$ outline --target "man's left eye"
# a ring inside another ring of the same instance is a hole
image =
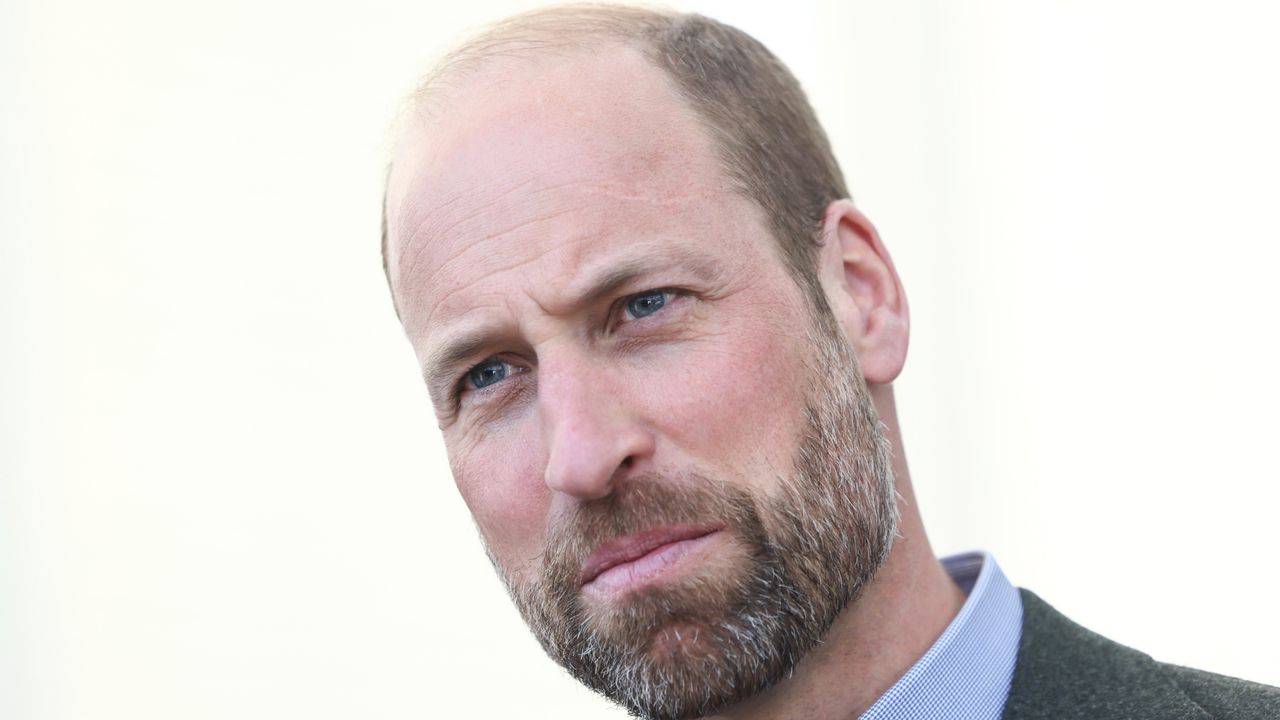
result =
[[[665,290],[653,290],[635,295],[628,299],[626,305],[627,313],[630,319],[639,319],[655,313],[664,307],[671,293]]]
[[[505,380],[509,374],[510,363],[494,358],[481,363],[469,370],[466,376],[466,381],[472,389],[478,390]]]

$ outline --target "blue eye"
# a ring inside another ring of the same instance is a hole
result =
[[[506,378],[507,374],[507,363],[497,360],[491,360],[480,364],[470,370],[466,376],[473,388],[479,389],[496,383]]]
[[[667,292],[659,290],[644,293],[634,296],[628,300],[626,307],[631,317],[635,319],[643,318],[656,312],[664,306],[667,298]]]

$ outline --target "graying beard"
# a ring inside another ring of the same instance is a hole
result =
[[[752,498],[745,497],[758,532],[750,540],[753,547],[752,567],[728,594],[735,602],[702,631],[711,634],[711,650],[694,655],[683,644],[658,662],[641,649],[621,648],[592,629],[573,587],[537,582],[520,589],[508,578],[490,552],[490,557],[520,610],[547,653],[583,683],[629,709],[635,716],[671,720],[705,715],[756,694],[787,676],[810,649],[818,644],[843,609],[854,600],[887,557],[895,537],[898,519],[890,447],[847,345],[820,331],[813,340],[819,356],[807,375],[821,381],[830,373],[848,374],[843,381],[817,383],[806,410],[806,436],[796,455],[797,477],[781,484],[778,496],[761,500],[779,538],[768,537]],[[699,595],[700,583],[689,583],[673,593],[647,596],[645,607],[627,606],[628,622],[638,624],[643,614],[680,618],[675,601]],[[656,628],[641,628],[651,636]]]

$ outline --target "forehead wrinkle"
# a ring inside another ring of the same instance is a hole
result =
[[[646,192],[642,185],[639,189],[630,187],[633,183],[592,179],[579,179],[536,187],[529,194],[530,199],[569,187],[580,186],[584,194],[601,196],[621,201],[643,201],[664,206],[673,206],[685,204],[692,198],[708,199],[724,192],[729,188],[721,187],[705,188],[691,192]],[[429,230],[445,236],[465,223],[480,219],[484,211],[492,208],[540,178],[532,176],[510,184],[451,222],[444,224],[433,223],[434,219],[464,199],[477,195],[476,190],[485,183],[478,183],[444,197],[440,204],[430,208],[418,218],[413,218],[411,223],[417,227],[404,244],[411,245]],[[489,234],[495,237],[520,228],[519,224],[509,229]],[[403,222],[404,210],[398,219],[401,225],[409,224]]]
[[[452,287],[446,292],[437,293],[436,301],[425,309],[424,319],[436,313],[441,315],[433,323],[414,324],[418,327],[433,325],[445,327],[472,312],[483,304],[479,299],[473,300],[471,307],[464,307],[459,311],[451,313],[449,306],[451,302],[455,305],[466,298],[462,293],[463,286]],[[519,257],[500,265],[495,264],[485,268],[485,275],[490,278],[538,262],[541,258],[540,254],[532,257]],[[466,254],[468,247],[456,248],[448,259],[440,265],[436,272],[443,273],[448,277],[447,271],[452,263],[466,264]],[[514,317],[516,313],[512,307],[510,292],[500,295],[506,306],[508,316]],[[570,237],[563,240],[561,244],[573,242],[576,238]]]
[[[463,188],[437,194],[430,188],[421,193],[429,197],[436,196],[442,198],[434,205],[427,205],[423,212],[423,203],[408,202],[414,195],[412,190],[425,182],[423,178],[429,171],[425,168],[418,173],[401,203],[401,211],[397,217],[399,226],[413,226],[416,230],[403,242],[406,248],[426,231],[435,227],[435,218],[466,199],[477,197],[481,188],[492,187],[496,184],[489,181],[477,181]],[[506,183],[495,192],[487,193],[487,199],[455,221],[440,228],[439,232],[444,233],[468,220],[475,219],[481,211],[497,204],[520,189],[533,183],[538,179],[536,175],[529,175],[523,178]],[[406,216],[411,210],[420,211],[406,221]],[[457,188],[458,182],[451,182],[450,187]]]
[[[730,179],[724,173],[713,152],[706,152],[706,148],[688,147],[688,137],[680,137],[675,149],[667,141],[629,152],[612,152],[603,157],[595,157],[580,179],[545,184],[531,191],[533,196],[575,185],[621,200],[643,200],[674,205],[690,194],[687,186],[704,185],[699,194],[710,194],[732,190]],[[473,143],[446,133],[440,144],[429,150],[407,183],[396,214],[397,230],[412,224],[417,228],[400,246],[406,247],[417,240],[425,228],[432,228],[432,217],[447,211],[461,200],[483,194],[476,191],[486,189],[488,196],[473,212],[442,228],[446,231],[476,217],[479,212],[508,198],[534,182],[546,179],[539,171],[541,166],[524,158],[505,156],[501,159],[501,172],[458,189],[458,177],[451,178],[448,193],[440,193],[441,200],[418,218],[405,217],[412,210],[421,210],[422,203],[409,202],[414,195],[432,196],[433,192],[414,191],[426,184],[431,191],[440,187],[426,179],[457,155],[467,156]],[[652,176],[659,173],[667,176],[715,178],[712,184],[692,182],[686,184],[685,192],[650,193]],[[585,151],[590,155],[593,144],[580,138],[588,127],[581,127],[569,133],[569,144],[561,149],[570,155]],[[493,177],[506,178],[517,173],[524,175],[522,179],[508,183],[494,192]],[[615,150],[617,141],[615,136],[606,150]],[[478,132],[474,126],[468,126],[468,133]]]
[[[451,222],[441,225],[435,221],[437,217],[443,215],[466,199],[478,195],[476,191],[483,183],[478,183],[444,196],[440,202],[428,208],[419,218],[415,218],[413,233],[402,242],[402,247],[408,248],[427,233],[432,232],[438,235],[446,235],[465,223],[479,219],[486,210],[491,209],[506,197],[528,184],[534,182],[535,178],[531,177],[511,184],[477,205],[472,207]],[[397,264],[399,272],[403,273],[415,270],[422,255],[430,243],[422,241],[411,255],[402,254]],[[409,268],[405,267],[406,259],[409,263]]]
[[[463,257],[477,243],[496,239],[529,226],[548,221],[576,211],[572,206],[554,212],[542,214],[522,221],[495,233],[489,234],[473,243],[459,243],[448,256],[441,261],[434,271],[435,274],[445,272],[451,264],[463,261]],[[430,243],[423,242],[413,254],[408,268],[403,268],[403,257],[401,264],[403,273],[411,277],[426,253]],[[512,269],[528,262],[533,262],[537,258],[526,258],[511,265],[492,268],[491,272],[500,272]],[[476,217],[477,213],[455,223],[453,227]]]
[[[539,188],[531,194],[535,196],[569,187],[580,186],[585,195],[611,198],[624,201],[639,201],[667,208],[690,205],[722,195],[726,189],[716,187],[688,192],[645,192],[644,188],[636,189],[625,183],[607,183],[589,184],[575,180]],[[564,208],[553,212],[542,212],[533,217],[486,234],[482,239],[470,243],[460,242],[437,265],[431,274],[447,273],[450,267],[466,261],[466,255],[477,243],[495,239],[540,223],[552,220],[580,209],[577,204],[566,202]],[[439,235],[459,234],[454,231],[466,223],[480,221],[486,209],[490,209],[520,187],[527,185],[529,181],[520,181],[499,195],[479,205],[447,225],[435,227],[425,219],[405,245],[414,244],[418,238],[434,231]],[[400,256],[399,269],[407,286],[412,287],[411,281],[432,242],[418,242],[413,254]],[[568,234],[554,247],[586,238],[603,237],[609,233],[607,215],[593,232]],[[509,270],[537,259],[531,258],[510,265],[494,267],[493,272]],[[447,202],[453,203],[466,196],[466,192],[459,192]],[[584,243],[584,252],[590,252],[594,243]],[[440,206],[428,214],[434,215],[447,209]]]

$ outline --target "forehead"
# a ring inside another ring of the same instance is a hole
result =
[[[709,136],[692,113],[676,95],[665,76],[632,49],[616,48],[490,62],[451,93],[444,113],[409,132],[398,151],[388,197],[390,243],[388,259],[398,302],[411,337],[449,322],[478,304],[504,304],[523,287],[568,282],[579,270],[614,253],[640,253],[678,242],[683,253],[733,249],[712,247],[711,236],[726,236],[725,220],[746,205],[722,171]]]

